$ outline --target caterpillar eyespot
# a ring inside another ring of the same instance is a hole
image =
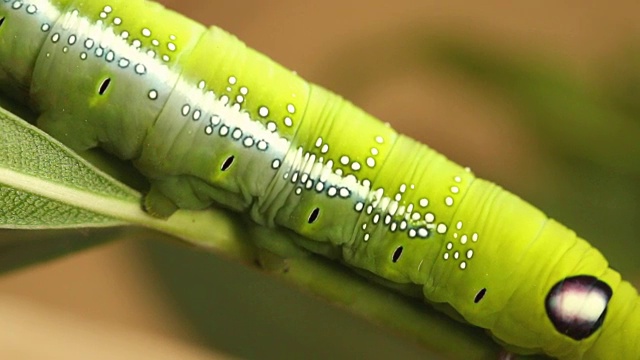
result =
[[[332,92],[307,81],[246,46],[235,37],[216,27],[208,28],[181,15],[141,0],[6,0],[0,3],[0,65],[9,72],[7,87],[28,88],[41,127],[78,151],[97,144],[134,164],[153,184],[145,202],[149,212],[164,216],[182,203],[199,210],[214,203],[231,204],[261,224],[270,224],[309,239],[307,250],[324,253],[321,248],[340,249],[342,263],[390,283],[411,284],[421,288],[426,302],[448,304],[471,324],[488,329],[500,343],[515,351],[544,353],[561,358],[603,358],[613,350],[636,359],[640,353],[640,309],[637,291],[607,264],[603,256],[585,241],[526,202],[456,164],[430,148],[403,135]]]

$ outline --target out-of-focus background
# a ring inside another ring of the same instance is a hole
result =
[[[163,4],[203,23],[218,25],[309,80],[334,90],[400,130],[534,203],[596,245],[625,277],[640,286],[640,265],[634,260],[640,251],[637,240],[640,228],[640,105],[640,2],[628,0],[612,2],[542,0],[525,4],[496,0],[480,2],[458,1],[363,0],[308,2],[285,0],[274,2],[246,0],[231,1],[163,0]],[[98,359],[103,358],[206,359],[226,356],[263,359],[289,357],[324,358],[385,357],[430,358],[430,352],[246,267],[172,243],[145,241],[120,241],[0,277],[0,357],[15,359]]]

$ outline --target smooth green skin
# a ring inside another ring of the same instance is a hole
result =
[[[208,28],[150,2],[117,0],[109,1],[33,1],[41,9],[58,9],[63,17],[42,11],[35,14],[12,8],[13,2],[0,2],[0,14],[5,20],[0,30],[0,62],[3,85],[30,91],[30,100],[41,115],[38,125],[76,150],[98,146],[132,161],[151,181],[152,187],[145,204],[151,213],[165,217],[178,207],[199,209],[216,203],[248,214],[257,223],[291,233],[293,241],[304,248],[341,261],[372,278],[409,294],[423,293],[425,300],[488,330],[508,349],[520,352],[543,352],[559,358],[604,358],[613,351],[636,359],[640,351],[640,309],[637,291],[610,268],[601,254],[572,232],[517,197],[480,178],[427,147],[401,135],[340,97],[306,81],[251,49],[218,27]],[[594,275],[614,290],[603,327],[585,340],[577,341],[557,332],[545,313],[544,301],[549,289],[561,279],[575,275]],[[337,189],[350,189],[349,196],[329,196],[329,182],[323,190],[308,189],[294,176],[302,176],[303,169],[311,179],[328,178]],[[207,135],[208,117],[214,113],[223,118],[231,134],[221,135],[219,126]],[[230,137],[235,128],[253,136],[252,147]],[[95,55],[96,46],[84,50],[86,35],[105,46],[105,54]],[[256,144],[259,139],[269,140],[269,151],[259,151]],[[394,231],[383,220],[388,212],[396,214],[389,219],[399,227]],[[488,292],[477,305],[473,299],[483,287]],[[428,230],[429,237],[409,236],[411,231]],[[115,60],[107,62],[106,50],[116,49]],[[135,63],[145,65],[144,75],[133,72]],[[117,65],[124,52],[131,65]],[[42,22],[51,22],[52,30],[41,31]],[[228,107],[219,104],[223,95],[231,99]],[[108,77],[110,84],[101,95],[101,88]],[[309,220],[316,208],[320,210],[314,222]],[[142,55],[151,48],[157,57]],[[202,109],[202,118],[196,119],[196,109]],[[268,115],[261,112],[263,105],[269,107]],[[61,34],[57,43],[52,41],[55,33]],[[107,4],[112,9],[101,17]],[[402,220],[406,220],[406,229],[399,228]],[[137,39],[141,50],[132,48]],[[283,166],[272,166],[276,158]],[[79,17],[68,16],[75,9]],[[322,156],[324,171],[318,164]]]

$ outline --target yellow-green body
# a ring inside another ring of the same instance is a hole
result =
[[[217,27],[208,28],[153,3],[139,0],[1,0],[0,5],[0,72],[2,84],[23,91],[40,116],[39,125],[75,150],[99,146],[134,163],[153,185],[145,204],[150,212],[165,217],[178,207],[198,209],[217,204],[247,214],[257,223],[291,233],[295,243],[312,251],[333,258],[396,287],[422,291],[425,301],[448,305],[470,323],[487,329],[509,349],[524,352],[543,352],[556,357],[600,359],[615,351],[628,360],[640,358],[640,311],[637,291],[610,268],[602,255],[574,233],[519,198],[480,178],[424,145],[402,135],[340,97],[295,75]],[[545,299],[555,284],[573,276],[589,276],[613,290],[600,328],[579,341],[556,330],[545,309]]]

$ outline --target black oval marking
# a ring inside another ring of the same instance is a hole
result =
[[[2,26],[5,20],[5,17],[1,17],[0,20],[0,26]]]
[[[401,246],[399,246],[395,251],[393,254],[392,259],[393,263],[396,263],[400,257],[403,251],[403,247]]]
[[[234,156],[232,155],[233,156],[229,156],[224,162],[221,167],[221,170],[224,171],[228,170],[233,163],[234,161]]]
[[[315,208],[311,213],[308,219],[308,223],[310,224],[316,221],[319,215],[320,210],[319,208]]]
[[[486,288],[483,288],[477,293],[474,299],[474,303],[477,303],[481,301],[486,293]]]
[[[98,91],[99,95],[103,95],[106,91],[110,84],[111,80],[110,78],[106,78],[101,84]]]
[[[604,321],[609,301],[613,294],[612,290],[609,285],[591,275],[579,275],[562,279],[551,288],[545,300],[545,307],[547,315],[558,332],[571,338],[577,340],[585,339],[594,333],[600,328]]]

